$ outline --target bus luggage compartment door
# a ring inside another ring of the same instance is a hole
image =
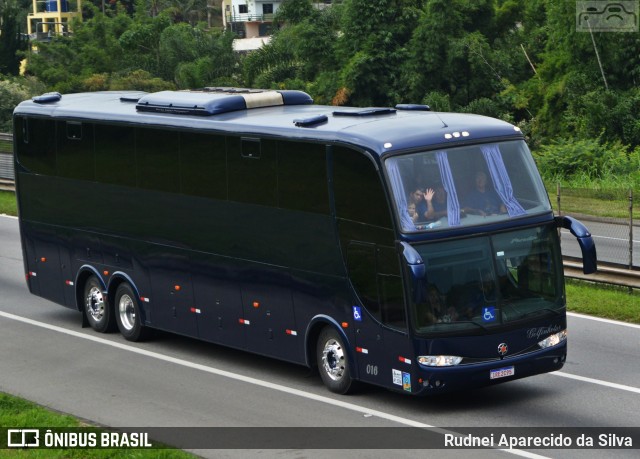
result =
[[[198,334],[201,339],[237,348],[245,348],[245,333],[244,324],[238,322],[243,318],[241,290],[241,283],[239,279],[239,265],[221,257],[217,257],[205,254],[192,254],[192,273],[194,292],[198,313]]]
[[[299,360],[300,348],[292,346],[288,330],[296,330],[291,290],[292,279],[288,270],[260,266],[256,264],[250,267],[243,275],[242,292],[243,318],[246,322],[246,348],[250,351],[291,361]]]
[[[28,231],[24,230],[26,243],[26,254],[28,258],[28,275],[30,278],[31,292],[62,305],[66,305],[64,293],[64,286],[62,277],[60,256],[58,247],[56,231],[52,229],[35,230],[32,228]]]
[[[180,251],[158,246],[153,248],[151,253],[145,264],[149,270],[153,295],[150,299],[150,319],[153,327],[188,336],[197,337],[197,309],[195,305],[188,257]]]

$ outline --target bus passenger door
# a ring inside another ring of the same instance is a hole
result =
[[[349,245],[347,253],[350,278],[360,300],[359,305],[353,305],[353,318],[356,329],[356,353],[360,379],[389,388],[392,384],[400,385],[405,391],[411,391],[411,367],[416,364],[412,360],[411,344],[407,331],[407,327],[402,280],[399,274],[398,256],[394,248],[374,244],[352,241]]]

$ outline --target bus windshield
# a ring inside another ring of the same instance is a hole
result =
[[[522,139],[495,143],[463,146],[391,157],[385,161],[387,173],[394,196],[394,204],[403,232],[429,231],[448,228],[477,225],[550,211],[550,203],[528,148]]]
[[[415,327],[418,333],[444,333],[478,331],[495,328],[546,314],[562,314],[565,302],[561,271],[562,265],[557,233],[553,225],[549,225],[460,240],[427,243],[414,246],[423,258],[426,268],[426,278],[414,307]]]

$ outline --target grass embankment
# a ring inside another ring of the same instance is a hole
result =
[[[5,191],[0,191],[0,214],[4,214],[16,216],[17,214],[17,205],[14,192]]]
[[[53,428],[63,428],[92,427],[70,416],[56,413],[28,401],[2,393],[0,393],[0,426],[12,428],[36,428],[40,427]],[[170,449],[151,449],[147,450],[137,449],[4,449],[0,449],[0,458],[19,458],[23,457],[48,459],[55,458],[89,459],[126,458],[144,459],[148,458],[171,459],[190,459],[194,456],[180,450]]]
[[[551,202],[556,212],[560,209],[563,214],[584,214],[601,217],[629,220],[629,188],[621,186],[604,187],[600,184],[587,185],[579,184],[574,185],[570,184],[560,185],[560,200],[558,204],[558,191],[556,183],[546,182],[545,185]],[[633,197],[633,217],[635,221],[640,221],[640,192],[634,188]]]
[[[640,324],[640,291],[636,289],[630,293],[628,288],[603,284],[596,284],[570,279],[566,280],[567,307],[569,311],[610,319]]]

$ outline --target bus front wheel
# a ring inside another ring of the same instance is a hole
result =
[[[355,385],[351,375],[350,365],[346,348],[341,337],[334,328],[328,327],[323,329],[318,338],[316,351],[317,357],[317,364],[320,375],[324,383],[330,391],[341,394],[346,394],[352,391]]]
[[[150,330],[142,324],[142,318],[136,295],[131,286],[127,283],[123,283],[118,286],[115,296],[115,309],[117,326],[124,338],[130,341],[141,341],[147,338]]]
[[[115,320],[111,309],[108,304],[102,285],[96,276],[92,275],[86,281],[84,289],[84,302],[85,300],[84,311],[90,325],[95,331],[103,333],[109,332],[115,330]]]

